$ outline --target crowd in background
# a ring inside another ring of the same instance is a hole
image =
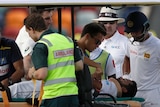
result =
[[[16,38],[19,30],[23,25],[23,21],[24,19],[29,13],[28,7],[0,7],[0,28],[2,35],[14,39]],[[84,25],[92,21],[90,20],[93,19],[97,17],[100,9],[100,7],[96,6],[98,7],[75,7],[75,27],[74,27],[76,38],[79,38],[79,34],[80,34]],[[159,6],[151,6],[153,7],[145,6],[147,7],[142,6],[142,7],[133,6],[131,7],[126,7],[119,9],[121,8],[115,7],[120,10],[117,11],[120,17],[126,18],[127,14],[128,14],[133,11],[138,10],[140,10],[144,12],[149,18],[150,19],[152,19],[157,20],[158,14],[156,14],[156,12],[159,8]],[[72,31],[71,26],[71,12],[69,7],[64,7],[66,8],[62,8],[62,31],[66,33],[66,34],[70,36],[72,35],[71,32]],[[154,22],[151,20],[150,21],[152,22],[151,25],[151,30],[155,35],[160,33],[159,32],[157,25],[159,25],[159,22],[155,21]],[[58,13],[56,8],[53,12],[54,17],[53,18],[53,24],[54,26],[57,30],[58,32]],[[124,28],[124,23],[121,23],[118,28],[119,32],[123,34]]]

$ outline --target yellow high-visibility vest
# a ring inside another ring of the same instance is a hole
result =
[[[102,50],[98,57],[92,60],[97,63],[98,63],[102,66],[103,70],[103,72],[102,79],[106,79],[107,76],[104,71],[105,71],[106,67],[105,69],[109,55],[109,53],[105,52],[107,51]],[[93,67],[89,66],[89,68],[92,75],[94,73],[96,69]]]
[[[77,95],[78,93],[78,89],[76,83],[75,71],[74,60],[74,55],[73,57],[74,49],[74,45],[72,39],[70,38],[57,33],[54,33],[43,36],[38,42],[39,43],[43,43],[47,46],[48,50],[48,74],[44,81],[44,89],[43,87],[44,93],[42,99],[55,98],[55,97],[71,95]]]

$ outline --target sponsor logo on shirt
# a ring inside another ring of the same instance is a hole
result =
[[[59,58],[63,57],[72,56],[73,54],[73,49],[68,49],[64,50],[59,50],[54,52],[54,56],[55,58]]]
[[[0,76],[6,75],[9,71],[9,65],[8,64],[6,65],[0,66]]]
[[[111,46],[111,48],[120,49],[120,46]]]
[[[106,84],[109,85],[109,81],[106,81]]]
[[[1,45],[0,50],[4,50],[11,49],[11,47],[5,47],[2,46]]]
[[[25,50],[25,52],[29,50],[29,48],[28,46]]]

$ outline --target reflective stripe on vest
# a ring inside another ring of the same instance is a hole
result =
[[[45,83],[45,86],[49,85],[58,84],[56,83],[61,83],[72,82],[76,82],[76,78],[59,78],[61,79],[49,80]]]
[[[62,62],[48,66],[48,70],[56,69],[56,68],[65,66],[70,65],[74,65],[74,60],[70,60],[72,61],[68,61]]]
[[[94,60],[93,58],[94,62],[100,63],[98,64],[102,64],[101,65],[103,69],[103,72],[102,79],[106,79],[107,75],[105,71],[106,71],[106,67],[107,61],[109,57],[110,54],[103,50],[102,50],[98,57],[97,56]],[[92,75],[95,71],[95,68],[90,66],[89,67],[91,73]]]
[[[44,38],[42,38],[41,41],[43,41],[48,44],[49,47],[53,46],[52,45],[52,43],[48,40]]]

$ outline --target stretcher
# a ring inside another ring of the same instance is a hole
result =
[[[141,102],[144,102],[144,99],[143,98],[131,97],[125,97],[121,98],[114,98],[114,101],[113,98],[98,98],[94,99],[93,103],[93,107],[141,107]],[[8,101],[6,105],[6,102],[3,101],[4,98],[0,98],[0,107],[38,107],[36,106],[32,106],[32,103],[28,103],[28,101],[26,99],[22,98],[13,98],[12,101]]]
[[[26,99],[17,98],[13,99],[12,100],[12,101],[6,104],[5,101],[4,103],[2,98],[0,98],[0,107],[37,107],[35,106],[30,105],[32,104],[27,103]]]
[[[26,99],[22,98],[11,98],[10,91],[9,92],[7,87],[6,89],[0,82],[0,91],[2,95],[2,98],[0,98],[0,107],[37,107],[34,105],[39,105],[37,104],[39,103],[34,101],[38,100],[33,97],[33,99],[31,98]]]
[[[123,106],[122,107],[141,107],[141,102],[145,101],[144,100],[143,98],[137,98],[135,97],[131,99],[128,97],[124,97],[126,98],[116,98],[116,104],[122,104]],[[100,99],[97,101],[104,103],[105,101],[106,105],[108,103],[113,103],[113,100],[112,102],[110,98],[105,99],[107,98],[102,99],[100,101]],[[126,103],[127,105],[127,106],[125,105]],[[128,105],[129,105],[130,106],[128,106]],[[117,105],[117,107],[118,107],[118,106]]]
[[[111,95],[109,94],[105,94],[107,93],[103,94],[102,93],[97,96],[102,95],[104,96],[102,97],[97,97],[93,98],[93,107],[141,107],[141,102],[144,102],[144,99],[143,98],[131,97],[115,98]],[[0,97],[0,107],[38,107],[39,102],[35,102],[38,101],[37,99],[33,97],[34,98],[23,99],[25,98],[9,98],[7,95],[7,94],[6,90],[1,89],[2,97],[1,99]],[[110,97],[105,97],[108,96]],[[35,99],[34,101],[32,100]]]
[[[145,101],[144,100],[143,98],[133,97],[129,97],[115,98],[111,95],[109,94],[103,94],[101,95],[110,96],[108,97],[100,97],[94,98],[94,99],[93,103],[94,107],[141,107],[141,103]]]

